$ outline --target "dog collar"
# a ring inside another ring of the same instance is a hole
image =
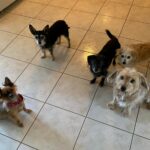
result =
[[[24,98],[23,97],[21,94],[18,94],[18,98],[17,101],[13,102],[9,102],[7,103],[7,107],[10,108],[14,107],[22,103]]]

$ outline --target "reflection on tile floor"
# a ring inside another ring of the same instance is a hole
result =
[[[24,128],[19,128],[9,120],[1,120],[0,129],[0,150],[92,150],[150,150],[150,111],[143,107],[135,111],[131,117],[124,117],[120,114],[112,111],[108,109],[106,104],[112,99],[112,87],[108,84],[101,89],[97,84],[91,86],[89,81],[92,77],[87,64],[87,56],[98,52],[103,46],[108,39],[104,29],[110,29],[110,31],[119,37],[121,44],[125,45],[133,43],[145,42],[150,41],[150,0],[21,0],[13,5],[0,15],[0,82],[2,84],[6,75],[18,84],[18,91],[23,94],[26,100],[25,101],[27,107],[32,109],[33,113],[29,115],[22,112],[20,116],[24,123]],[[62,36],[61,45],[56,45],[54,49],[54,54],[57,59],[53,62],[48,52],[46,59],[41,59],[41,53],[28,29],[28,24],[33,24],[37,29],[41,29],[47,24],[51,25],[54,21],[60,19],[66,20],[70,28],[71,49],[67,48],[67,40]],[[146,75],[150,83],[150,65],[146,62],[138,65],[137,69]]]

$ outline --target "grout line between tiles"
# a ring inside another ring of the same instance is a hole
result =
[[[74,144],[73,149],[74,150],[75,150],[75,147],[79,138],[83,127],[86,120],[91,107],[94,100],[96,94],[98,90],[98,85],[97,87],[93,97],[90,105],[86,115],[82,124],[79,132]]]
[[[98,86],[95,92],[91,103],[88,110],[84,120],[81,127],[78,135],[74,144],[73,149],[74,150],[75,150],[75,147],[76,145],[81,132],[84,125],[84,124],[89,112],[93,102],[96,94],[98,90]],[[104,6],[107,1],[108,0],[104,1],[98,12],[95,16],[91,24],[83,37],[79,44],[78,48],[76,49],[78,49],[83,40],[87,34],[90,29],[92,25],[96,19],[103,6]]]
[[[73,55],[70,59],[70,60],[66,66],[62,74],[58,80],[57,81],[53,88],[53,89],[50,93],[47,99],[49,98],[49,97],[54,89],[57,85],[57,84],[62,76],[63,75],[67,73],[65,73],[65,71],[66,69],[69,64],[74,56],[78,50],[78,49],[84,38],[87,34],[88,30],[89,32],[90,26],[89,28],[83,37],[79,44],[77,49],[75,49],[75,53]],[[66,109],[61,108],[51,104],[47,103],[47,100],[43,103],[43,105],[39,112],[36,116],[30,127],[26,133],[26,134],[23,139],[25,138],[29,131],[31,127],[32,127],[38,116],[45,104],[51,105],[58,108],[65,110]],[[32,60],[36,57],[39,51],[38,51],[30,62],[28,62],[28,64],[22,72],[18,77],[16,80],[17,82],[17,80],[22,74],[30,64],[47,69],[52,70],[52,69],[47,68],[33,64],[32,64]],[[91,119],[100,123],[106,124],[102,122],[100,122],[89,117],[87,117],[88,113],[87,114],[86,117],[81,115],[83,117],[85,117],[84,121],[81,128],[78,136],[76,140],[76,143],[80,135],[80,133],[82,130],[82,128],[86,119],[86,118]],[[90,107],[91,107],[95,96],[98,89],[98,86],[93,97],[93,99],[91,103],[91,106]],[[23,142],[23,140],[22,140],[17,149],[18,149]],[[13,40],[4,48],[4,49],[13,42]],[[79,78],[81,77],[70,75],[71,74],[66,74],[69,75],[75,77]],[[16,141],[18,141],[8,136],[4,135],[5,136],[10,138]],[[15,40],[20,34],[18,34],[17,35],[14,39]],[[65,17],[71,12],[70,10]],[[75,149],[76,144],[75,142],[74,147]],[[107,124],[105,125],[112,126],[108,124]],[[32,147],[32,146],[25,144],[26,145]],[[12,58],[11,57],[9,58],[14,59],[16,58]],[[89,108],[88,112],[90,111],[90,108]],[[66,110],[67,111],[71,112],[72,111]],[[80,114],[75,113],[75,114],[80,115]],[[132,134],[129,131],[128,133]],[[122,30],[121,30],[120,34],[121,34]],[[122,130],[118,128],[117,128],[117,129]],[[77,2],[79,0],[75,1]],[[19,32],[21,33],[23,31]],[[133,134],[133,135],[137,135],[135,134]],[[31,18],[34,19],[36,18]],[[91,25],[93,24],[92,22]],[[23,36],[25,35],[20,35]],[[8,56],[3,56],[6,57]],[[20,61],[22,60],[17,60]],[[33,99],[35,98],[30,98]],[[136,122],[135,125],[136,127]],[[57,5],[56,7],[58,7]],[[16,15],[18,15],[17,13]],[[30,18],[29,16],[28,18]],[[39,20],[41,20],[40,18]],[[76,28],[75,26],[74,28]],[[95,32],[94,30],[93,32]],[[118,36],[120,37],[120,35]],[[54,69],[53,71],[55,71]],[[56,72],[58,72],[57,70]],[[82,77],[81,79],[83,79]],[[84,80],[86,80],[85,78]],[[26,97],[28,97],[27,95]],[[40,102],[42,102],[41,100]],[[74,113],[73,111],[72,113]],[[113,127],[115,128],[117,127]],[[126,132],[128,131],[124,131]],[[139,136],[138,134],[137,136]],[[18,142],[20,142],[19,140]],[[124,28],[124,25],[123,26]],[[148,66],[149,68],[149,65]],[[138,115],[137,116],[138,118]]]
[[[132,2],[127,15],[125,19],[124,23],[121,29],[118,37],[120,37],[122,32],[125,25],[125,23],[129,20],[127,20],[129,15],[134,2],[134,0],[132,0]]]
[[[45,105],[47,100],[49,97],[50,96],[48,96],[46,100],[43,104],[41,108],[37,114],[35,118],[29,128],[24,136],[21,141],[20,144],[17,149],[18,150],[19,147],[25,138],[28,133],[32,127],[37,118]],[[49,95],[52,95],[51,94],[51,93],[56,86],[63,74],[61,74],[59,78],[55,84],[52,90]]]
[[[134,134],[134,135],[142,138],[150,141],[150,138],[145,137],[138,134]]]
[[[23,141],[28,133],[32,127],[38,116],[45,105],[49,97],[57,85],[57,84],[63,75],[64,74],[65,70],[65,68],[63,72],[63,73],[62,73],[53,87],[53,88],[50,93],[43,105],[36,116],[31,125],[27,131],[25,135],[21,141],[17,149],[18,150],[21,144],[22,142],[23,144]],[[74,54],[70,59],[70,60],[66,66],[66,69],[68,65],[75,54],[74,52]],[[33,60],[35,58],[31,59]],[[37,52],[37,54],[38,54],[38,53]],[[18,78],[17,77],[17,79],[18,79]],[[32,61],[31,61],[31,62],[32,62]]]
[[[140,109],[140,108],[139,106],[138,111],[135,122],[134,128],[131,140],[130,146],[129,150],[131,150],[133,140],[134,136],[135,128],[136,128],[136,124],[137,122]]]
[[[114,128],[127,133],[132,134],[134,134],[132,132],[119,128],[104,122],[97,120],[87,116],[88,119],[92,120],[101,124],[103,124],[110,127]]]
[[[35,150],[40,150],[36,148],[24,143],[22,143],[19,145],[23,144]],[[18,149],[20,146],[16,149],[17,150],[18,150]]]

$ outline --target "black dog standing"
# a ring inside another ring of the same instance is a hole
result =
[[[69,27],[66,23],[66,22],[62,20],[57,20],[59,21],[56,21],[50,28],[49,25],[46,25],[43,30],[38,30],[38,31],[31,25],[29,25],[30,32],[34,35],[35,38],[37,43],[40,47],[41,48],[44,55],[41,57],[44,58],[46,57],[46,51],[44,50],[48,49],[52,57],[52,60],[56,59],[55,58],[53,54],[53,47],[57,40],[58,40],[60,44],[62,34],[64,36],[65,36],[68,41],[68,48],[70,48],[70,44],[69,31]]]
[[[115,65],[115,61],[116,53],[117,49],[121,47],[119,42],[117,38],[113,35],[111,34],[109,30],[106,30],[106,32],[110,39],[104,46],[100,52],[96,55],[94,55],[88,56],[87,60],[90,67],[91,72],[92,72],[94,77],[91,81],[90,83],[92,84],[96,82],[97,77],[103,76],[102,77],[101,82],[98,84],[101,86],[105,85],[104,84],[104,82],[108,72],[108,69],[112,62],[112,60],[114,65]]]

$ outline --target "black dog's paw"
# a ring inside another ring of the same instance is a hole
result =
[[[91,80],[90,83],[93,84],[97,81],[96,80],[95,78]]]

